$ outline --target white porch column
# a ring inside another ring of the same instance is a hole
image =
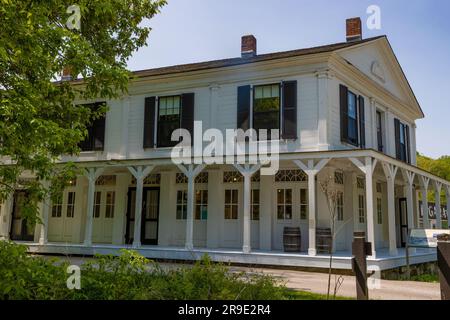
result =
[[[450,228],[450,185],[449,185],[445,187],[446,194],[447,210],[447,220],[449,230]]]
[[[84,241],[84,246],[92,246],[92,237],[93,215],[94,203],[95,187],[95,183],[97,179],[103,172],[105,168],[86,168],[86,176],[88,180],[88,188],[86,218],[85,234]]]
[[[128,169],[133,176],[136,180],[136,188],[135,211],[134,231],[133,242],[133,247],[137,248],[141,246],[141,238],[142,216],[142,211],[143,189],[144,179],[149,175],[154,168],[154,166],[139,166],[135,167],[128,167]]]
[[[316,165],[313,160],[308,160],[307,164],[300,160],[294,160],[293,162],[302,170],[307,174],[308,178],[308,194],[309,216],[309,245],[308,254],[311,256],[317,256],[316,241],[316,214],[317,216],[316,207],[316,183],[315,179],[317,175],[325,166],[331,159],[322,159]]]
[[[251,187],[251,179],[254,174],[260,169],[261,165],[258,164],[253,166],[246,164],[242,166],[238,164],[234,164],[235,168],[243,175],[244,179],[244,185],[243,200],[244,204],[243,229],[243,253],[250,253],[251,249]]]
[[[388,210],[388,223],[389,245],[389,255],[394,256],[398,254],[397,246],[395,218],[396,214],[395,209],[395,179],[398,169],[398,167],[388,163],[383,163],[382,165],[387,181]]]
[[[42,205],[42,223],[40,228],[39,243],[40,245],[44,245],[47,244],[48,240],[48,226],[49,214],[51,203],[50,195],[48,194],[47,194],[44,199]],[[46,181],[43,186],[48,189],[49,185]]]
[[[367,223],[367,240],[371,243],[372,247],[372,256],[370,257],[376,258],[376,247],[374,227],[374,205],[373,182],[373,174],[377,164],[377,159],[373,159],[370,157],[366,157],[364,165],[359,159],[353,158],[348,159],[365,174],[366,205]]]
[[[438,182],[439,181],[434,181],[435,193],[435,204],[436,224],[436,228],[441,230],[442,226],[441,205],[441,199],[442,183]]]
[[[415,173],[409,171],[403,168],[402,173],[403,177],[405,182],[406,182],[406,189],[407,207],[407,211],[408,231],[408,235],[410,230],[414,228],[414,207],[413,194],[414,190],[413,189],[413,185],[415,177]]]
[[[186,250],[193,250],[193,235],[194,213],[194,190],[195,184],[194,186],[196,176],[206,167],[202,164],[196,166],[192,164],[186,165],[188,166],[182,165],[178,165],[178,168],[185,174],[188,179],[187,202],[187,210],[186,233],[186,241],[185,246]]]
[[[428,197],[427,199],[430,179],[426,177],[422,176],[419,176],[421,187],[422,202],[423,224],[423,229],[430,228],[429,216]]]

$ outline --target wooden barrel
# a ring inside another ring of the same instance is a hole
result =
[[[301,250],[301,232],[299,227],[284,227],[283,236],[284,251],[287,252],[300,252]]]
[[[330,251],[332,237],[331,239],[331,229],[329,228],[316,228],[316,244],[317,252],[320,253],[329,253]]]

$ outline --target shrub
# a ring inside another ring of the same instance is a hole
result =
[[[192,266],[182,267],[175,269],[165,270],[158,264],[153,262],[130,250],[122,250],[120,256],[104,255],[97,255],[95,259],[84,263],[81,267],[81,290],[69,290],[65,284],[69,275],[66,271],[69,263],[64,263],[57,259],[45,259],[41,257],[34,257],[27,254],[25,246],[14,244],[10,242],[0,242],[0,299],[38,299],[49,300],[53,299],[96,300],[131,300],[160,299],[183,300],[187,299],[204,300],[254,300],[289,299],[293,297],[292,293],[272,277],[260,274],[250,275],[244,273],[232,272],[225,265],[213,263],[207,255]]]

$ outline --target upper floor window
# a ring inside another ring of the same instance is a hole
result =
[[[381,110],[380,112],[378,109],[376,112],[376,120],[377,140],[377,147],[378,151],[383,152],[384,152],[383,139],[383,123],[382,119],[383,119]]]
[[[348,143],[361,148],[365,148],[365,114],[364,97],[357,95],[351,91],[344,85],[340,85],[340,101],[341,123],[341,140],[346,143]]]
[[[258,132],[262,129],[266,129],[269,139],[271,129],[280,129],[280,84],[275,84],[273,85],[255,86],[254,89],[253,112],[253,128]]]
[[[411,163],[410,141],[409,126],[401,122],[397,119],[395,119],[395,128],[396,150],[396,158],[407,163]]]
[[[175,130],[180,128],[181,122],[180,124],[181,102],[181,96],[171,96],[169,97],[159,97],[158,114],[158,119],[157,123],[158,127],[158,134],[157,132],[158,144],[157,142],[158,147],[170,147],[175,145],[179,142],[175,141],[171,141],[172,132]]]
[[[87,128],[88,134],[84,141],[80,142],[79,146],[82,151],[103,151],[105,142],[105,122],[106,118],[104,116],[94,120]],[[106,103],[100,102],[98,103],[88,104],[83,106],[93,109],[91,110],[97,110]]]
[[[247,85],[238,87],[237,102],[237,127],[245,131],[251,128],[255,129],[257,132],[262,129],[267,129],[268,140],[270,138],[271,130],[278,129],[282,139],[297,139],[297,81],[285,81],[280,83],[260,85],[255,86]]]
[[[185,93],[185,94],[161,97],[145,97],[144,118],[143,148],[170,147],[177,145],[179,141],[171,141],[172,134],[174,130],[182,128],[188,130],[191,135],[191,142],[194,141],[193,133],[194,119],[194,93]]]

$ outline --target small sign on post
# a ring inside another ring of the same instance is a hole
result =
[[[365,241],[365,232],[355,232],[352,247],[352,252],[353,256],[352,261],[352,269],[355,274],[356,280],[357,300],[368,300],[369,298],[367,282],[367,263],[366,259],[368,255],[372,255],[372,250],[371,243]]]

